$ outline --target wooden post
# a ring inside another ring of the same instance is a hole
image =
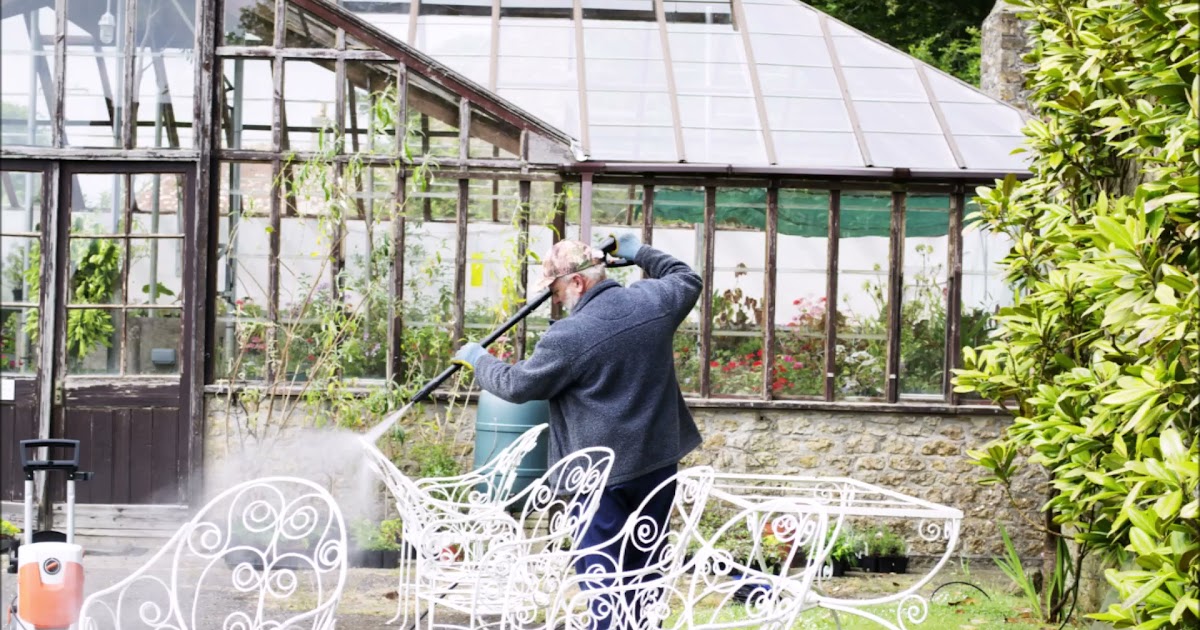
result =
[[[465,339],[465,303],[468,229],[469,179],[458,179],[458,189],[456,219],[456,246],[454,264],[454,282],[453,327],[452,336],[454,347],[458,348]]]
[[[517,220],[518,230],[517,250],[516,254],[519,261],[519,269],[517,279],[517,292],[521,297],[523,306],[527,298],[528,254],[531,184],[530,180],[520,180],[518,184],[518,195],[519,199]],[[527,336],[527,321],[523,319],[518,323],[515,335],[514,350],[517,360],[525,359]]]
[[[953,405],[959,404],[959,395],[953,392],[952,375],[951,370],[962,368],[961,338],[962,298],[962,280],[963,239],[962,226],[965,200],[962,186],[956,186],[950,198],[950,206],[948,235],[949,241],[947,267],[948,271],[947,282],[946,329],[945,374],[943,388],[946,401]]]
[[[777,273],[777,251],[778,203],[779,189],[776,182],[772,182],[767,190],[764,291],[762,308],[763,344],[762,353],[763,367],[762,398],[770,401],[773,397],[774,370],[776,357],[776,337],[775,324]]]
[[[829,195],[827,234],[827,266],[825,332],[825,361],[824,400],[833,401],[835,397],[837,372],[836,353],[837,338],[838,280],[840,232],[840,190],[830,190]]]
[[[901,313],[903,297],[903,255],[906,202],[906,192],[899,190],[892,192],[891,221],[889,239],[889,273],[887,301],[887,323],[886,385],[885,390],[887,402],[894,403],[898,400],[900,387],[901,339]]]
[[[715,233],[716,187],[708,184],[705,189],[703,261],[700,325],[700,355],[702,359],[700,367],[700,393],[703,398],[711,398],[711,379],[710,362],[712,358],[712,303],[713,281],[713,264],[715,248]]]

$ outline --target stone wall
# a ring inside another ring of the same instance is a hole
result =
[[[978,485],[984,471],[969,462],[965,450],[979,448],[998,436],[1011,419],[1002,415],[914,415],[893,413],[801,410],[775,411],[698,408],[693,410],[704,439],[703,446],[684,460],[685,465],[709,464],[724,472],[818,476],[844,476],[961,510],[965,514],[957,556],[990,558],[1003,552],[997,523],[1004,523],[1022,556],[1030,559],[1039,555],[1041,539],[999,488]],[[266,445],[265,452],[280,454],[288,470],[264,470],[260,472],[326,471],[336,467],[332,459],[353,457],[354,447],[343,432],[329,437],[302,437],[299,441],[280,438],[285,446]],[[410,446],[428,438],[430,429],[441,426],[440,435],[451,442],[464,470],[472,467],[474,410],[457,406],[449,420],[444,417],[444,408],[429,407],[421,418],[408,418],[404,423]],[[205,451],[205,470],[226,471],[240,444],[255,442],[237,434],[246,422],[240,411],[227,417],[224,397],[209,396]],[[1038,521],[1037,508],[1045,497],[1044,478],[1031,470],[1016,485],[1018,501],[1028,520]],[[289,422],[292,433],[305,423],[293,416]],[[395,451],[398,461],[408,459],[403,446]],[[319,438],[315,457],[307,443]],[[264,463],[262,456],[251,458],[256,466]],[[245,471],[245,464],[235,464],[233,471]],[[309,460],[325,460],[320,465],[304,463]]]
[[[1042,539],[1030,529],[999,488],[980,486],[983,469],[970,463],[965,450],[979,448],[997,436],[1010,421],[1005,415],[959,415],[927,416],[898,414],[814,411],[736,411],[721,409],[698,409],[695,414],[706,443],[684,463],[712,465],[721,471],[818,476],[844,476],[964,511],[964,519],[958,552],[969,557],[998,555],[1003,549],[997,523],[1004,523],[1023,557],[1038,555]],[[1044,492],[1041,477],[1030,473],[1016,485],[1019,501],[1027,517],[1037,520],[1036,509]]]
[[[1025,86],[1025,74],[1032,65],[1021,59],[1032,49],[1030,36],[1026,33],[1027,23],[1019,19],[1016,8],[1003,0],[998,0],[982,26],[981,57],[981,88],[984,93],[1029,112],[1029,91]]]

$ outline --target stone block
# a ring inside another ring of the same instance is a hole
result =
[[[877,455],[869,455],[858,459],[858,468],[861,470],[884,470],[886,463],[884,457]]]
[[[960,445],[944,440],[935,440],[925,443],[921,448],[921,453],[925,455],[933,455],[944,456],[957,455],[961,453],[962,449]]]
[[[921,459],[915,457],[902,455],[900,456],[894,456],[889,459],[889,467],[895,470],[906,471],[917,471],[924,470],[926,466],[925,462]]]

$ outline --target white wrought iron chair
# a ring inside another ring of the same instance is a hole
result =
[[[538,564],[519,562],[509,574],[508,594],[530,592],[545,586],[557,587],[545,616],[545,628],[591,628],[595,623],[606,622],[615,630],[630,628],[656,628],[671,615],[672,606],[684,598],[677,585],[687,569],[689,548],[699,545],[698,525],[707,503],[712,484],[713,468],[695,467],[680,471],[651,491],[615,536],[599,544],[572,552],[563,552],[576,567],[583,561],[588,568],[560,583],[543,584],[537,577]],[[529,609],[518,605],[506,610],[505,628],[530,628],[536,619]],[[668,492],[672,494],[665,528],[648,513]],[[628,557],[643,557],[643,568],[635,570],[620,570]]]
[[[504,502],[511,497],[513,487],[519,474],[519,467],[524,458],[534,449],[541,434],[548,429],[548,424],[543,423],[530,428],[479,468],[456,476],[423,478],[415,481],[417,488],[433,499],[452,502],[464,502],[471,505],[493,505]]]
[[[536,447],[538,438],[549,426],[543,423],[529,429],[488,462],[479,468],[457,476],[437,477],[414,480],[402,472],[374,445],[364,440],[363,444],[368,463],[393,495],[403,524],[397,593],[397,612],[387,623],[399,622],[406,628],[416,615],[415,587],[416,577],[408,575],[415,567],[411,558],[416,553],[408,541],[416,539],[415,528],[433,518],[448,515],[471,513],[480,515],[499,510],[510,497],[519,472],[519,465],[528,453]]]
[[[83,630],[117,630],[127,628],[194,630],[203,627],[201,616],[224,615],[222,627],[243,630],[332,629],[346,577],[346,532],[340,508],[326,490],[308,480],[286,477],[269,477],[242,483],[215,496],[142,567],[123,580],[88,597],[83,604],[79,628]]]
[[[416,595],[425,609],[427,628],[478,628],[495,625],[484,618],[499,614],[533,614],[548,607],[569,574],[580,534],[595,514],[615,456],[609,448],[586,448],[564,457],[535,482],[503,504],[501,510],[431,518],[415,534],[418,567]],[[508,576],[519,564],[530,578],[516,591]],[[450,623],[437,619],[440,608],[471,619],[467,624]]]

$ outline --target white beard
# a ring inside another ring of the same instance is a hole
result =
[[[562,306],[568,313],[574,310],[575,307],[579,302],[582,295],[572,295],[569,293],[563,297]]]

